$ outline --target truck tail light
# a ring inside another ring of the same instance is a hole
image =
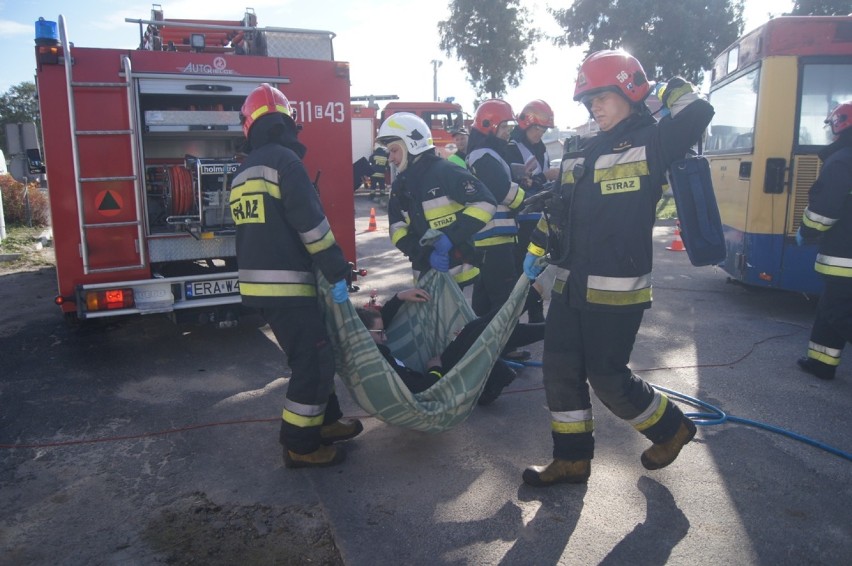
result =
[[[85,299],[88,311],[100,311],[126,308],[130,308],[134,306],[134,301],[133,290],[130,288],[120,288],[92,291],[86,291]]]

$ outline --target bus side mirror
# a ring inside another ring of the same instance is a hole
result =
[[[772,194],[782,194],[784,191],[784,185],[786,166],[786,160],[783,158],[767,158],[766,164],[763,193]]]

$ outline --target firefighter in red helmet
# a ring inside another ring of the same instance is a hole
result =
[[[287,97],[279,90],[264,82],[248,95],[240,111],[249,154],[233,177],[230,196],[230,209],[236,225],[236,250],[241,298],[244,304],[261,312],[287,357],[291,372],[283,413],[280,433],[285,467],[313,467],[334,465],[342,460],[343,454],[333,443],[354,437],[363,430],[362,423],[353,419],[343,419],[337,398],[333,391],[334,355],[318,306],[314,266],[332,283],[332,294],[336,303],[348,301],[347,275],[351,269],[333,235],[319,199],[301,160],[307,150],[297,139],[297,129]]]
[[[504,158],[512,126],[515,124],[515,115],[509,103],[499,99],[491,99],[481,103],[476,110],[468,143],[467,163],[470,169],[489,189],[497,201],[497,210],[493,218],[476,236],[476,248],[482,253],[481,278],[475,283],[472,295],[472,309],[480,317],[505,304],[521,272],[514,259],[514,249],[517,243],[518,227],[515,216],[524,200],[525,192],[512,178],[510,167]],[[504,357],[523,360],[529,357],[529,351],[503,352]]]
[[[797,361],[801,369],[820,379],[829,380],[834,378],[845,344],[852,341],[852,194],[849,189],[852,176],[852,101],[846,101],[833,108],[825,121],[834,141],[818,154],[823,163],[818,177],[809,192],[809,198],[796,239],[799,245],[809,242],[818,243],[818,253],[814,269],[823,277],[824,287],[818,303],[816,316],[811,332],[806,356]]]
[[[506,151],[506,160],[512,169],[513,179],[521,185],[528,197],[538,194],[545,188],[546,184],[557,179],[560,169],[551,167],[551,158],[542,139],[548,129],[555,127],[554,114],[549,104],[543,100],[533,100],[526,105],[517,118],[517,127],[512,131]],[[539,211],[519,213],[516,218],[518,225],[518,244],[514,247],[516,267],[520,273],[532,232],[542,215]],[[525,307],[530,323],[544,322],[543,301],[539,291],[534,284],[530,289]]]
[[[512,249],[517,239],[517,225],[512,214],[523,202],[524,192],[512,179],[509,166],[503,158],[511,129],[515,122],[515,115],[510,105],[503,100],[493,99],[482,102],[475,113],[468,142],[467,162],[470,169],[489,189],[497,201],[497,211],[492,219],[476,236],[476,247],[483,253],[482,276],[474,287],[472,306],[478,316],[483,316],[495,307],[503,304],[509,295],[518,275],[512,263]]]
[[[680,77],[669,80],[662,102],[671,113],[657,122],[643,103],[652,86],[637,59],[620,49],[592,53],[581,65],[573,98],[583,103],[601,130],[576,151],[563,154],[560,187],[548,205],[549,222],[542,220],[533,234],[523,271],[532,280],[543,270],[541,256],[547,255],[556,275],[546,320],[543,372],[554,446],[552,462],[545,466],[531,466],[522,473],[524,482],[534,486],[547,486],[558,483],[585,483],[589,477],[594,453],[593,421],[590,386],[607,408],[653,442],[640,458],[644,467],[653,470],[670,465],[695,434],[696,426],[662,393],[631,372],[628,363],[645,309],[651,306],[652,233],[656,203],[661,197],[667,169],[698,141],[713,115],[713,107]]]

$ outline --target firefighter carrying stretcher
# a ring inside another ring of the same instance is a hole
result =
[[[354,438],[364,429],[357,419],[343,419],[337,398],[333,390],[335,369],[334,356],[318,305],[314,265],[331,284],[335,303],[348,301],[347,275],[352,270],[335,239],[317,194],[301,160],[307,150],[297,139],[297,126],[291,115],[289,101],[281,91],[265,83],[248,95],[240,111],[249,154],[233,178],[229,205],[236,225],[236,248],[241,298],[245,306],[258,308],[287,356],[291,372],[283,413],[280,434],[285,466],[290,468],[327,466],[341,463],[344,454],[333,443]]]
[[[543,378],[552,421],[553,459],[549,465],[528,467],[523,474],[523,482],[536,487],[559,483],[585,483],[589,477],[594,450],[594,427],[589,385],[612,413],[629,423],[654,444],[641,455],[642,466],[653,471],[671,464],[697,431],[695,425],[668,398],[633,373],[627,365],[645,310],[651,306],[652,233],[656,206],[666,182],[666,170],[697,142],[714,114],[712,106],[681,78],[669,80],[662,102],[671,113],[657,123],[645,105],[651,86],[639,61],[622,50],[603,50],[592,54],[581,64],[573,98],[585,105],[601,130],[576,152],[565,154],[561,166],[561,185],[548,206],[550,221],[543,219],[534,232],[524,264],[524,273],[534,281],[544,268],[539,258],[548,253],[557,272],[546,320],[543,362]]]

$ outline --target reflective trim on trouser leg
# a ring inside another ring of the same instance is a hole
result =
[[[292,452],[303,454],[310,453],[318,449],[321,443],[320,428],[324,421],[324,416],[334,384],[334,356],[317,306],[301,306],[263,309],[263,313],[279,344],[287,355],[291,372],[283,414],[282,435],[283,444]]]
[[[660,399],[659,405],[651,412],[643,412],[643,414],[649,414],[648,418],[641,422],[635,424],[631,422],[636,429],[655,444],[664,443],[671,439],[677,431],[683,418],[683,414],[679,408],[673,403],[662,393],[656,392],[655,399],[658,395]]]
[[[320,430],[324,419],[325,405],[303,405],[287,399],[285,405],[282,416],[282,425],[279,440],[286,448],[294,453],[305,454],[315,451],[320,446]]]
[[[591,460],[594,452],[593,420],[589,390],[584,371],[579,320],[577,313],[561,301],[551,303],[545,333],[543,365],[543,376],[548,406],[551,412],[553,448],[553,457],[565,460]]]
[[[551,425],[554,444],[554,458],[568,460],[589,460],[593,458],[594,448],[594,439],[593,434],[594,424],[592,408],[582,410],[555,412],[551,413],[552,418]]]
[[[808,347],[807,357],[811,359],[829,366],[835,367],[839,366],[840,362],[841,349],[833,348],[810,341]]]

